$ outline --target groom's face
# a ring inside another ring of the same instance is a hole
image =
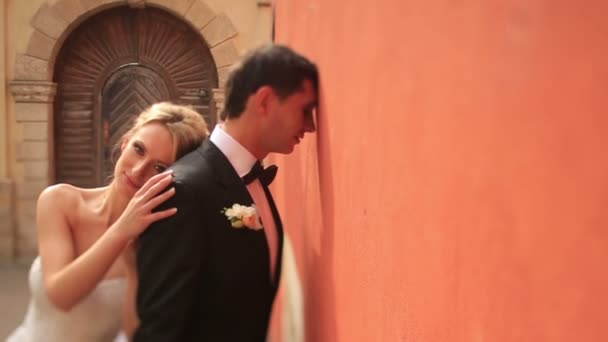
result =
[[[315,119],[314,117],[317,105],[317,93],[312,84],[309,80],[304,80],[301,89],[282,99],[277,99],[271,112],[272,128],[268,143],[270,152],[287,154],[292,152],[294,148],[303,138],[306,133],[315,132]]]

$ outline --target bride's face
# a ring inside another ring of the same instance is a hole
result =
[[[174,161],[174,144],[172,136],[165,126],[159,123],[151,123],[142,127],[137,131],[128,139],[123,140],[121,147],[121,155],[116,164],[114,172],[114,177],[118,187],[132,197],[139,188],[151,177],[166,170]]]

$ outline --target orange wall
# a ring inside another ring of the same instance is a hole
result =
[[[292,156],[275,158],[281,170],[273,190],[295,248],[305,296],[307,341],[494,341],[608,341],[608,56],[608,1],[403,0],[347,1],[327,0],[277,1],[276,41],[289,44],[318,62],[322,76],[322,105],[318,133],[307,138]]]

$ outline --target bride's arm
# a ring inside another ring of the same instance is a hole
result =
[[[107,272],[128,241],[127,237],[116,229],[110,229],[86,251],[78,257],[67,215],[77,209],[77,194],[66,185],[57,185],[48,188],[43,191],[38,200],[37,209],[38,243],[43,273],[44,286],[48,297],[52,304],[61,310],[68,311],[91,292]]]
[[[44,286],[50,301],[61,310],[68,311],[88,295],[103,278],[109,269],[131,239],[139,235],[150,223],[173,214],[172,209],[151,213],[152,209],[170,197],[174,193],[171,191],[155,196],[170,183],[171,178],[161,174],[151,178],[135,195],[118,220],[88,249],[82,255],[77,255],[67,217],[67,213],[74,210],[76,201],[72,200],[67,187],[60,185],[47,188],[39,197],[37,211],[39,249],[43,272]]]

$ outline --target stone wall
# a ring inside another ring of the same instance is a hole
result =
[[[14,193],[12,180],[4,178],[6,179],[0,179],[0,263],[4,263],[13,259],[15,251],[14,240],[15,240],[14,213]]]

